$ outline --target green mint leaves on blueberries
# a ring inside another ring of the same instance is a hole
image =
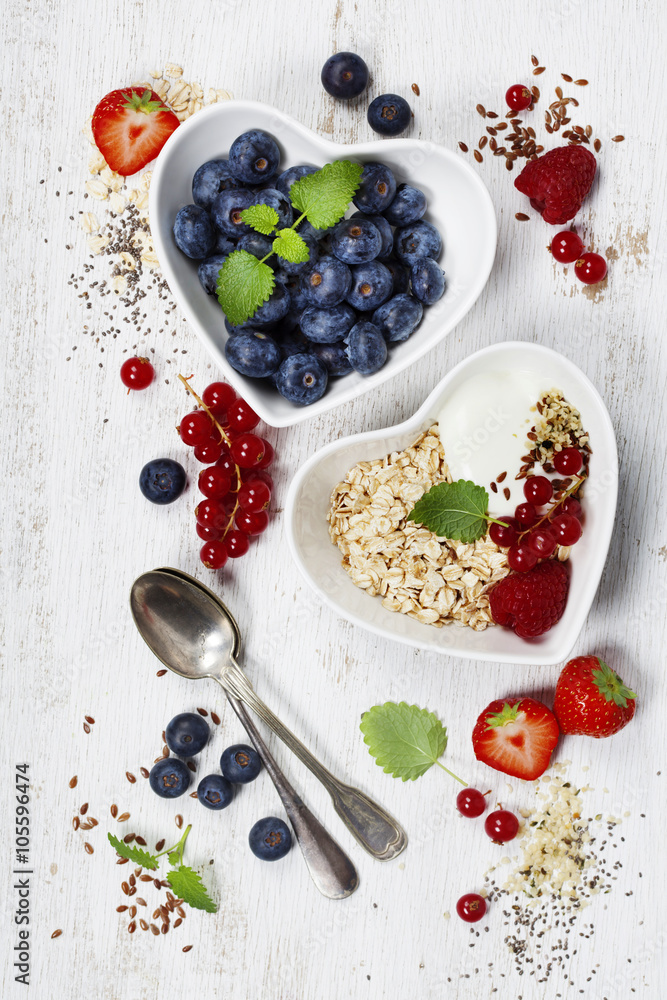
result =
[[[465,786],[464,782],[441,764],[438,759],[445,751],[447,744],[447,730],[435,715],[427,710],[405,703],[387,702],[373,707],[363,715],[360,728],[370,753],[385,772],[404,781],[415,780],[436,764]]]
[[[471,543],[484,536],[489,522],[499,523],[487,515],[489,496],[486,490],[470,481],[461,479],[453,483],[442,482],[430,488],[414,506],[407,519],[424,526],[440,537]]]
[[[329,228],[341,219],[359,186],[363,169],[361,164],[340,160],[325,165],[322,169],[304,177],[292,185],[289,196],[296,214],[292,227],[276,230],[279,219],[276,211],[268,205],[255,205],[241,211],[241,219],[254,230],[266,236],[275,235],[271,253],[291,263],[306,262],[309,258],[308,246],[295,229],[304,218],[315,228]],[[217,283],[217,298],[230,323],[237,326],[245,323],[270,296],[275,284],[273,269],[266,263],[266,257],[260,260],[243,250],[235,250],[228,256],[220,270]]]
[[[181,838],[176,844],[155,855],[136,846],[125,843],[109,832],[108,839],[118,855],[152,871],[157,870],[160,857],[167,855],[170,863],[173,867],[166,875],[167,880],[177,896],[183,899],[190,907],[216,913],[217,908],[202,882],[199,874],[193,869],[183,864],[183,855],[186,840],[192,825],[188,825]]]

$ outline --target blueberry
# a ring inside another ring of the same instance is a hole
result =
[[[280,284],[276,284],[269,298],[259,307],[249,321],[263,326],[277,322],[287,315],[291,304],[290,294],[284,286]]]
[[[426,305],[431,305],[441,298],[445,290],[445,279],[444,272],[432,258],[425,258],[417,261],[413,264],[410,272],[413,295]]]
[[[211,209],[211,216],[217,229],[228,236],[239,237],[252,231],[250,227],[241,219],[241,212],[253,204],[255,195],[250,191],[244,188],[239,188],[221,192],[213,201]]]
[[[394,294],[407,292],[409,288],[409,274],[405,267],[397,261],[390,259],[383,260],[383,262],[393,277],[393,290]]]
[[[237,744],[224,749],[220,759],[220,768],[222,773],[229,782],[240,784],[245,784],[254,780],[258,775],[261,769],[261,760],[258,753],[253,747],[242,744]]]
[[[273,241],[272,239],[256,232],[250,232],[241,237],[237,245],[237,249],[246,251],[259,259],[269,257],[268,263],[270,263],[273,255],[272,247]]]
[[[267,133],[261,130],[254,129],[244,133],[235,139],[229,151],[229,162],[234,177],[247,184],[260,184],[272,178],[277,171],[280,160],[280,151],[274,139]]]
[[[323,228],[316,228],[307,220],[303,220],[296,229],[302,237],[306,238],[309,236],[313,237],[316,241],[322,240],[333,231],[334,226]]]
[[[351,217],[351,219],[366,219],[372,223],[379,231],[381,238],[381,246],[379,251],[376,256],[381,260],[388,258],[393,251],[393,231],[391,226],[383,216],[379,215],[370,215],[357,211]]]
[[[355,325],[350,332],[348,340],[347,355],[352,367],[362,375],[371,375],[380,369],[386,361],[388,352],[386,342],[378,327],[370,322],[363,320]]]
[[[399,293],[382,304],[373,314],[372,321],[379,328],[387,342],[405,341],[410,337],[421,320],[423,315],[423,305],[409,294]]]
[[[277,370],[281,360],[280,351],[276,342],[271,337],[264,333],[255,331],[240,333],[228,338],[225,344],[225,355],[228,361],[235,370],[244,375],[255,378],[265,377]]]
[[[190,258],[198,260],[211,255],[215,246],[216,238],[210,217],[204,208],[193,204],[185,206],[178,211],[173,226],[174,239],[178,248]]]
[[[312,351],[325,365],[330,376],[344,376],[353,370],[346,352],[346,345],[344,341],[340,341],[332,344],[312,344]]]
[[[218,774],[211,774],[203,777],[200,781],[197,787],[197,799],[207,808],[213,810],[221,810],[227,807],[231,802],[234,796],[234,790],[228,779]]]
[[[217,292],[217,281],[219,274],[221,268],[228,255],[224,254],[215,254],[200,263],[198,267],[198,276],[201,284],[208,295],[215,295]]]
[[[369,106],[367,114],[368,123],[374,131],[382,135],[395,136],[405,131],[410,123],[412,115],[410,107],[405,99],[395,94],[384,94],[374,99]]]
[[[395,197],[384,213],[386,220],[394,226],[404,226],[418,221],[424,214],[426,210],[426,198],[422,191],[405,183],[399,185]]]
[[[300,312],[307,307],[307,303],[303,288],[298,276],[293,274],[282,266],[274,271],[274,275],[276,286],[281,283],[290,294],[290,309]]]
[[[351,52],[339,52],[329,57],[322,68],[321,75],[321,81],[324,88],[331,96],[340,99],[351,99],[362,93],[368,85],[369,73],[367,65],[361,57]]]
[[[166,458],[149,461],[142,469],[139,480],[140,489],[144,497],[153,503],[163,505],[171,503],[177,499],[183,491],[186,481],[185,469],[177,461]]]
[[[238,334],[258,332],[267,333],[272,333],[275,328],[276,324],[272,323],[263,324],[259,324],[252,320],[248,320],[244,323],[239,325],[233,325],[225,315],[225,328],[232,337]]]
[[[346,297],[347,302],[355,308],[361,311],[370,311],[375,309],[391,296],[393,285],[393,279],[391,273],[384,264],[377,261],[357,265],[352,267],[352,285]]]
[[[209,211],[215,197],[224,190],[241,187],[239,181],[233,177],[228,159],[217,159],[208,161],[200,166],[194,174],[192,185],[193,200],[198,205]]]
[[[290,356],[282,362],[276,374],[275,383],[278,390],[289,401],[299,405],[308,405],[320,399],[326,390],[328,379],[327,367],[314,355],[304,353]]]
[[[301,330],[295,327],[293,330],[280,337],[277,341],[280,351],[282,361],[296,355],[306,355],[314,353],[314,345],[306,339]],[[270,378],[274,385],[277,385],[277,371]]]
[[[331,240],[331,249],[334,256],[346,263],[353,264],[374,260],[382,247],[382,239],[376,226],[368,220],[363,218],[341,220],[334,229]]]
[[[249,835],[249,845],[251,850],[256,857],[265,861],[275,861],[285,856],[289,851],[292,845],[292,839],[290,831],[286,823],[277,817],[267,817],[256,822],[251,829]]]
[[[387,208],[394,198],[397,188],[395,179],[391,170],[383,164],[376,162],[369,162],[364,165],[360,185],[354,197],[353,201],[357,209],[367,214],[381,213]]]
[[[275,182],[275,188],[288,198],[293,184],[304,176],[316,172],[319,168],[309,165],[296,165],[289,168],[279,175]]]
[[[290,262],[280,257],[281,269],[287,273],[293,275],[297,275],[302,273],[312,264],[316,262],[319,256],[319,246],[317,240],[311,235],[302,236],[308,248],[309,254],[308,260],[299,262]]]
[[[301,319],[301,328],[304,335],[311,341],[315,343],[334,343],[339,340],[343,340],[356,321],[356,314],[353,308],[346,303],[341,303],[335,307],[324,309],[309,306],[303,313]]]
[[[352,285],[352,275],[349,267],[335,257],[326,255],[307,267],[302,276],[302,285],[305,297],[308,304],[324,308],[335,306],[344,300]]]
[[[232,238],[224,233],[220,232],[216,227],[216,237],[215,254],[222,254],[226,256],[236,248],[236,239]]]
[[[191,773],[184,761],[170,757],[161,759],[155,763],[149,774],[149,783],[152,790],[162,798],[176,798],[185,793],[190,785]]]
[[[278,229],[291,227],[293,222],[293,211],[291,203],[288,197],[283,193],[275,188],[266,188],[256,195],[255,200],[255,204],[265,204],[272,208],[277,212],[279,219],[277,226]]]
[[[189,757],[198,754],[205,746],[209,737],[209,728],[207,723],[200,715],[193,713],[181,713],[170,720],[165,731],[165,741],[171,752],[181,756]]]
[[[439,232],[430,223],[420,220],[413,224],[396,229],[394,237],[394,247],[396,255],[402,262],[411,265],[421,258],[429,257],[437,259],[441,251],[442,241]]]

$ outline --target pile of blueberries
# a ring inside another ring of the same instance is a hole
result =
[[[386,362],[390,345],[407,340],[421,322],[424,307],[436,303],[445,292],[445,276],[437,261],[443,245],[438,229],[423,219],[428,204],[422,191],[406,183],[398,184],[390,168],[380,162],[367,162],[354,200],[355,213],[328,229],[315,229],[306,219],[297,227],[311,254],[308,261],[293,264],[273,256],[266,261],[275,271],[275,287],[270,297],[244,325],[236,326],[224,319],[229,336],[224,351],[231,366],[245,376],[268,380],[287,399],[298,405],[312,404],[324,394],[330,377],[339,377],[355,371],[366,377],[378,371]],[[272,239],[253,231],[241,218],[241,211],[254,204],[269,204],[279,214],[279,227],[290,227],[295,219],[289,193],[293,182],[319,169],[310,165],[295,165],[280,172],[280,151],[274,139],[266,132],[251,129],[232,142],[228,158],[202,163],[193,177],[193,203],[178,210],[173,229],[175,243],[184,254],[198,262],[199,280],[207,293],[215,296],[218,274],[227,256],[235,249],[243,249],[261,259],[272,252]]]
[[[191,772],[183,758],[190,758],[200,753],[207,744],[210,734],[208,724],[199,714],[182,712],[170,721],[165,730],[165,738],[168,749],[177,756],[162,758],[156,762],[149,773],[149,783],[152,790],[162,798],[175,798],[184,794],[190,786]],[[208,809],[221,810],[227,807],[233,799],[236,786],[252,782],[261,770],[261,759],[254,748],[244,744],[237,744],[224,749],[220,759],[220,773],[208,774],[200,780],[197,789],[197,799]],[[266,817],[254,823],[249,835],[249,844],[253,853],[262,860],[278,860],[288,853],[292,844],[291,831],[284,821],[276,817]]]

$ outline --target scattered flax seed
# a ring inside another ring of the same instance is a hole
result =
[[[84,843],[84,848],[87,853],[90,854],[94,853],[94,849],[92,845],[88,842]]]
[[[410,86],[413,92],[416,96],[420,96],[420,89],[418,85],[419,84],[414,83]]]
[[[128,926],[128,933],[132,934],[133,933],[135,932],[136,928],[136,921],[132,920]]]
[[[69,787],[71,788],[75,788],[78,782],[78,778],[75,774],[69,781]]]
[[[193,773],[196,772],[196,765],[194,761],[190,760],[189,760],[185,762],[187,766]]]
[[[573,78],[568,74],[564,73],[560,73],[563,80],[570,83],[573,82]]]
[[[509,501],[511,493],[510,494],[510,490],[508,487],[504,487],[503,490],[503,494],[505,498],[505,499]]]
[[[136,837],[136,843],[143,847],[147,844],[146,840],[142,837],[138,835]]]
[[[128,771],[126,771],[126,776],[127,780],[131,783],[135,783],[136,779],[135,775]]]
[[[91,728],[87,722],[83,722],[83,728],[85,733],[88,734],[91,732]]]
[[[601,148],[601,140],[597,137],[594,142],[594,148],[596,152],[599,152]]]
[[[562,100],[563,96],[563,92],[561,87],[557,86],[555,89],[555,92],[558,98]]]
[[[211,720],[215,725],[219,725],[221,721],[219,716],[214,712],[210,713]]]
[[[533,75],[539,75],[545,71],[545,67],[541,66],[537,66],[533,71]]]
[[[173,927],[176,928],[181,925],[182,921],[182,918],[178,917],[174,922]]]
[[[181,829],[183,824],[183,818],[181,814],[177,814],[175,817],[175,823],[178,828]]]
[[[140,773],[143,778],[148,778],[149,776],[149,771],[145,767],[141,767],[140,769]]]
[[[119,823],[122,822],[126,822],[130,817],[130,813],[128,812],[124,812],[118,816],[117,820]]]
[[[476,108],[477,112],[483,117],[486,117],[486,111],[483,105],[477,103]]]
[[[74,830],[78,830],[80,825],[80,821],[78,816],[75,815],[72,820],[72,823]]]
[[[189,952],[193,947],[192,945],[188,945],[183,947],[182,951],[185,953]]]
[[[51,939],[54,939],[62,935],[63,932],[62,929],[57,929],[53,931],[51,935]]]
[[[163,848],[165,844],[165,839],[160,839],[155,845],[155,851],[160,852]]]
[[[206,717],[208,716],[208,712],[206,709],[202,708],[197,708],[197,711],[201,716]]]
[[[625,136],[621,135],[613,136],[611,141],[616,142],[620,142],[624,141]]]
[[[135,905],[131,905],[129,909],[129,914],[130,918],[132,918],[136,917],[137,910]]]
[[[497,113],[493,112],[487,112],[487,117],[491,119],[496,119],[499,117]]]
[[[150,924],[150,929],[152,933],[156,936],[158,936],[160,932],[158,927],[153,923]]]
[[[156,672],[156,676],[158,677],[162,677],[163,676],[167,673],[167,669],[161,669]]]
[[[184,909],[179,903],[176,908],[176,911],[181,919],[185,919],[186,915]]]
[[[116,908],[116,912],[125,912],[129,909],[127,905],[121,905]]]
[[[153,881],[155,887],[159,890],[161,887],[161,883],[160,879],[154,878]]]
[[[124,843],[128,844],[132,843],[135,839],[135,833],[131,832],[124,836],[123,841]]]
[[[540,92],[537,86],[533,86],[532,88],[531,86],[531,91],[533,98],[535,102],[539,101],[540,96]]]
[[[136,901],[135,901],[137,905],[146,906],[148,906],[147,905],[146,901],[142,898],[137,896]]]
[[[531,54],[531,62],[533,66],[538,66],[539,62],[538,58],[533,54],[532,56]]]
[[[515,218],[519,221],[523,222],[525,221],[529,221],[529,216],[524,213],[518,212],[519,213],[515,213]]]
[[[143,874],[139,876],[140,880],[140,881],[147,882],[152,882],[153,880],[152,876],[147,874]]]
[[[458,144],[460,149],[465,153],[469,151],[468,147],[463,141],[459,141]]]
[[[505,165],[506,169],[511,171],[513,168],[513,162],[511,159],[507,159],[505,163]]]
[[[502,483],[505,479],[507,475],[507,471],[504,471],[496,477],[496,482],[498,483]]]
[[[81,806],[79,810],[80,815],[84,815],[87,813],[88,807],[88,802],[84,802]]]
[[[116,861],[117,866],[118,865],[123,865],[128,863],[130,859],[125,858],[121,858]]]
[[[95,723],[95,719],[91,716],[87,715],[84,717],[86,722],[88,722],[91,726]]]
[[[141,918],[139,922],[140,927],[143,931],[147,931],[149,927],[148,923],[145,919]]]
[[[588,84],[588,80],[583,78],[574,81],[575,85],[582,86],[587,86]]]
[[[491,482],[490,484],[490,488],[492,492],[496,493],[499,491],[495,482]]]
[[[191,793],[189,793],[189,796],[193,798],[198,798],[197,792],[195,791]]]
[[[116,804],[115,803],[110,806],[110,811],[112,818],[116,818],[118,814],[118,808]]]

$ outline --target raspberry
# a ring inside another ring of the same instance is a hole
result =
[[[497,624],[513,628],[516,635],[523,638],[532,638],[545,633],[560,620],[565,607],[569,585],[569,577],[564,565],[558,561],[550,560],[539,564],[529,572],[508,575],[497,584],[490,593],[490,607],[493,619]]]
[[[514,183],[516,188],[531,199],[531,204],[542,216],[545,222],[554,225],[563,225],[575,216],[592,185],[596,169],[596,160],[593,154],[583,146],[574,145],[558,147],[527,163]]]

